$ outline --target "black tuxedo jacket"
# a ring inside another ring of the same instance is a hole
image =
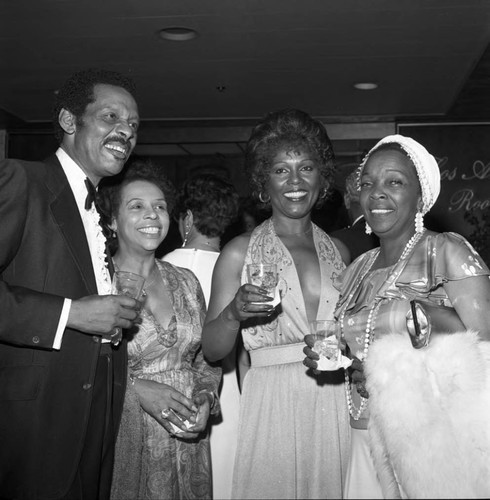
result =
[[[365,233],[365,220],[364,217],[350,227],[334,231],[329,235],[342,241],[349,249],[351,256],[351,261],[353,261],[360,255],[370,250],[379,246],[379,239],[373,233],[369,235]]]
[[[66,328],[60,350],[51,349],[65,298],[75,299],[97,293],[95,277],[83,226],[73,194],[57,157],[53,156],[44,162],[29,162],[10,160],[0,162],[0,498],[56,498],[62,496],[71,485],[80,457],[90,409],[95,372],[100,349],[100,338]],[[126,344],[122,342],[114,354],[114,409],[117,416],[121,415],[126,376]]]

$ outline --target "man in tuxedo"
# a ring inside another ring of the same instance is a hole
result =
[[[350,253],[350,262],[354,261],[360,255],[373,248],[379,246],[379,241],[376,235],[372,234],[366,234],[365,229],[365,221],[359,201],[359,195],[357,173],[357,169],[348,175],[345,182],[345,189],[343,197],[345,206],[351,223],[348,227],[333,231],[330,236],[338,239],[346,245]]]
[[[58,92],[55,110],[55,127],[60,146],[54,155],[42,162],[4,160],[0,166],[0,499],[61,499],[89,500],[109,498],[115,437],[122,409],[126,377],[126,343],[120,339],[121,329],[131,327],[138,316],[138,302],[130,297],[111,295],[110,274],[105,256],[105,241],[99,225],[99,216],[90,197],[101,178],[119,173],[135,146],[139,119],[132,83],[120,74],[101,70],[88,70],[74,74]]]

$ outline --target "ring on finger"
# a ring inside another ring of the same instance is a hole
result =
[[[165,409],[164,408],[161,412],[161,414],[162,418],[167,419],[170,415],[171,412],[169,408]]]
[[[241,309],[243,312],[247,312],[246,305],[247,307],[247,303],[244,303]]]

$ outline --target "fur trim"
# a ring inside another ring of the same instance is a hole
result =
[[[385,498],[400,498],[400,488],[410,498],[490,498],[490,342],[480,341],[477,333],[469,331],[433,336],[429,347],[419,350],[413,349],[407,335],[386,335],[372,344],[366,362],[367,389],[370,395],[369,403],[370,417],[368,428],[372,455]]]

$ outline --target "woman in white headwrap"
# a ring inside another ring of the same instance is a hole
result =
[[[490,426],[487,419],[490,406],[490,292],[489,269],[468,242],[456,233],[434,233],[424,227],[423,217],[435,203],[440,190],[440,175],[437,163],[422,145],[408,137],[394,135],[383,138],[367,155],[359,169],[360,201],[366,220],[366,230],[374,232],[380,239],[380,247],[362,255],[352,263],[339,280],[340,297],[335,314],[353,360],[351,377],[346,373],[346,394],[351,417],[352,449],[345,491],[345,498],[465,498],[490,497]],[[316,369],[318,355],[307,346],[305,364]]]

